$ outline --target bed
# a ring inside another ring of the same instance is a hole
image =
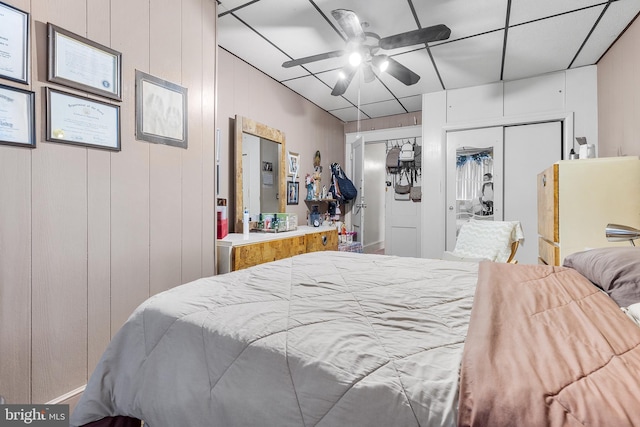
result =
[[[150,298],[135,311],[106,349],[71,417],[71,426],[133,426],[144,420],[146,426],[319,426],[592,425],[632,425],[640,410],[640,329],[612,298],[573,268],[447,261],[337,252],[311,253],[189,283]]]

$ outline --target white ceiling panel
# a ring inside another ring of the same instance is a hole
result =
[[[404,107],[408,112],[416,112],[422,110],[422,94],[413,96],[401,98],[399,100]]]
[[[395,99],[386,101],[369,104],[362,105],[361,110],[370,117],[379,117],[382,115],[390,115],[384,112],[391,112],[391,114],[402,114],[406,112],[402,105]]]
[[[458,41],[454,43],[443,44],[430,48],[446,88],[450,89],[484,84],[500,80],[500,73],[504,32],[498,31]]]
[[[510,25],[515,25],[571,11],[606,3],[604,0],[537,0],[533,1],[523,0],[512,0],[511,4],[510,19]]]
[[[220,15],[221,11],[228,11],[233,10],[243,5],[249,4],[253,2],[250,0],[219,0],[219,4],[218,6],[219,10],[218,10]]]
[[[572,68],[596,63],[608,48],[618,37],[628,24],[625,18],[629,16],[636,16],[640,11],[640,0],[624,0],[611,3],[592,34],[573,64]]]
[[[363,115],[357,108],[353,107],[348,108],[328,111],[342,121],[347,122],[361,120],[370,118]]]
[[[510,28],[508,33],[507,48],[503,78],[507,80],[512,80],[568,68],[582,43],[600,14],[603,6],[583,10],[575,13],[562,15],[528,24]]]
[[[385,37],[412,30],[419,29],[414,19],[408,2],[390,1],[352,0],[322,0],[315,2],[326,16],[331,17],[331,11],[335,9],[347,9],[356,12],[361,22],[366,26],[365,31],[376,33],[381,37]]]
[[[507,4],[505,0],[431,0],[427,1],[413,1],[414,5],[422,27],[445,23],[451,30],[450,40],[455,40],[503,28],[506,22]]]
[[[218,45],[277,80],[280,81],[286,79],[297,77],[302,75],[300,67],[295,67],[288,69],[281,67],[282,62],[290,59],[253,31],[249,30],[240,22],[229,14],[218,19]]]
[[[330,110],[348,107],[350,103],[341,97],[333,96],[331,94],[331,89],[313,76],[308,76],[297,79],[286,81],[283,83],[291,89],[305,98],[313,102],[321,108],[326,110]]]
[[[318,54],[345,48],[345,41],[315,9],[308,0],[261,0],[251,7],[244,8],[236,12],[239,18],[248,23],[253,28],[278,47],[293,59],[309,56],[310,46],[313,46],[314,54]]]

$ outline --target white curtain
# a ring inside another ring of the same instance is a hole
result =
[[[493,173],[493,158],[489,152],[482,152],[482,153],[470,155],[460,154],[457,157],[456,196],[457,200],[472,200],[478,198],[481,194],[483,183],[483,178],[486,173]]]

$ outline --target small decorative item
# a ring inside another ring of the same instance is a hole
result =
[[[299,154],[297,153],[292,152],[288,152],[288,175],[291,176],[295,176],[298,174],[299,158]]]
[[[298,204],[299,200],[299,183],[297,182],[296,182],[291,181],[287,182],[287,204],[290,205]]]
[[[315,152],[314,159],[314,168],[318,168],[321,167],[321,155],[319,150]]]
[[[314,190],[314,182],[311,175],[307,174],[305,178],[305,184],[307,188],[307,193],[306,200],[313,200]]]

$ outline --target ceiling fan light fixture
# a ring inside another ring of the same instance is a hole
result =
[[[374,65],[380,72],[384,72],[388,69],[389,65],[389,60],[387,56],[385,55],[379,55],[374,57],[372,61]]]
[[[354,67],[355,67],[359,66],[362,62],[362,56],[360,52],[356,51],[352,53],[351,53],[349,57],[349,63]]]
[[[341,81],[342,80],[346,79],[347,76],[346,75],[344,72],[345,71],[340,70],[338,73],[338,77]]]

